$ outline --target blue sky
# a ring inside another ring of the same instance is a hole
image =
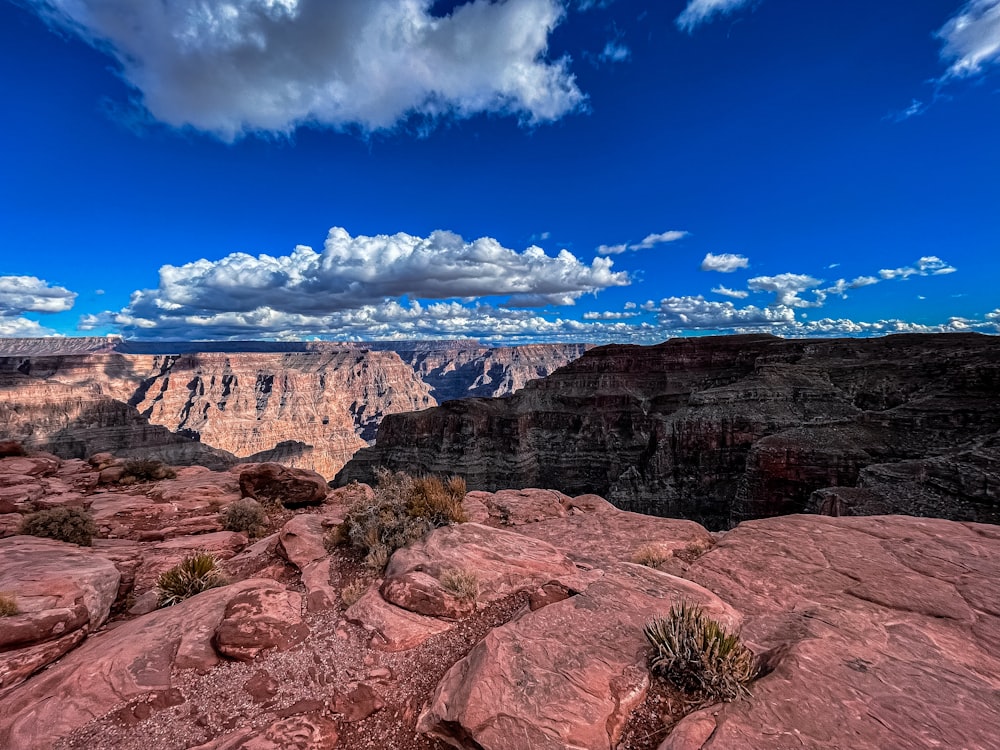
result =
[[[359,339],[476,337],[491,342],[574,341],[653,343],[675,335],[764,330],[783,335],[859,335],[928,330],[1000,331],[1000,0],[509,0],[495,3],[417,0],[180,0],[139,4],[126,0],[0,0],[0,74],[7,104],[0,118],[0,336],[123,334],[151,339]]]

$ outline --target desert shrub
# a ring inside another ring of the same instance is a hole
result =
[[[216,557],[207,553],[195,553],[184,558],[179,564],[160,574],[156,586],[159,598],[158,603],[160,607],[171,606],[199,593],[224,584],[228,581],[218,567]]]
[[[749,693],[747,686],[757,674],[756,656],[743,644],[738,633],[730,633],[719,623],[705,614],[701,608],[683,602],[673,607],[668,617],[655,619],[644,626],[644,634],[654,649],[649,662],[653,674],[668,680],[682,690],[715,701],[732,701]]]
[[[133,459],[126,461],[123,465],[123,471],[117,483],[124,485],[157,481],[176,478],[176,473],[173,468],[160,461],[149,459]]]
[[[267,529],[268,516],[263,506],[258,502],[250,498],[243,498],[228,505],[220,513],[220,522],[225,530],[245,533],[252,538],[257,538],[263,536]]]
[[[97,532],[97,527],[91,514],[85,510],[75,507],[62,506],[35,512],[27,515],[21,521],[18,531],[21,534],[53,539],[83,546],[91,546],[93,537]]]
[[[376,471],[377,483],[373,499],[361,499],[352,504],[341,527],[330,535],[329,540],[339,539],[366,554],[365,564],[374,570],[382,570],[395,550],[421,538],[433,528],[466,520],[461,502],[465,495],[464,480],[453,479],[446,482],[434,477],[415,478],[403,473],[380,469]]]
[[[0,592],[0,617],[9,617],[19,613],[19,609],[14,595],[10,593]]]
[[[478,599],[479,591],[479,580],[477,574],[473,571],[461,569],[449,569],[442,572],[439,580],[443,587],[457,598],[474,602]]]
[[[672,556],[655,544],[648,544],[639,548],[632,557],[632,562],[648,567],[657,569]]]
[[[340,594],[342,600],[347,608],[360,600],[372,582],[370,578],[361,577],[341,589]]]

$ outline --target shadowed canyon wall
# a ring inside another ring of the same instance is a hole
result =
[[[974,334],[895,335],[877,339],[787,340],[761,335],[676,339],[651,347],[613,345],[596,348],[553,374],[504,399],[453,402],[421,412],[388,416],[380,427],[376,446],[359,451],[336,479],[369,481],[375,465],[463,475],[472,490],[546,486],[574,495],[593,491],[623,508],[649,514],[692,518],[719,528],[747,519],[811,510],[831,514],[907,513],[1000,523],[1000,339]]]

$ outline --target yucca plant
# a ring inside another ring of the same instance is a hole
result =
[[[160,574],[156,586],[159,598],[158,603],[160,607],[171,606],[199,593],[225,584],[227,580],[218,567],[216,559],[213,555],[206,553],[195,553],[184,558],[179,564]]]
[[[644,634],[654,649],[649,662],[652,673],[671,682],[684,692],[696,694],[711,700],[729,702],[750,694],[747,686],[757,674],[757,662],[755,656],[743,643],[738,633],[730,633],[719,623],[705,614],[700,607],[683,602],[672,607],[668,617],[655,619],[644,626]]]

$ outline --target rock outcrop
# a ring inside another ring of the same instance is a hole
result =
[[[387,344],[344,344],[321,342],[278,344],[263,342],[138,343],[107,339],[64,340],[0,339],[0,439],[11,438],[65,457],[85,457],[104,450],[123,456],[155,456],[175,465],[199,464],[221,469],[241,459],[257,462],[272,461],[318,471],[330,479],[356,451],[370,443],[384,415],[423,409],[451,398],[505,395],[584,353],[585,345],[539,345],[491,349],[474,342],[403,342]]]
[[[370,481],[375,466],[463,476],[470,488],[490,491],[514,487],[552,487],[572,495],[595,492],[625,509],[656,515],[690,518],[720,529],[744,520],[826,507],[848,514],[881,508],[909,514],[930,514],[958,520],[1000,523],[1000,487],[996,473],[1000,419],[1000,339],[976,334],[936,334],[841,340],[785,340],[765,335],[675,339],[656,346],[606,346],[590,350],[579,359],[506,399],[453,401],[423,412],[388,416],[381,424],[376,445],[359,451],[336,479]],[[827,487],[864,489],[864,495],[810,498]]]

